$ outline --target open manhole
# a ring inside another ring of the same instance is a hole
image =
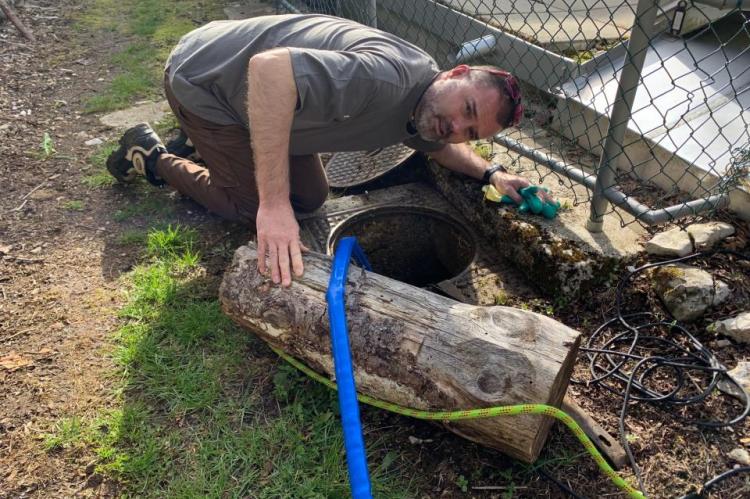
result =
[[[362,212],[344,221],[330,234],[327,251],[332,254],[337,242],[345,236],[355,236],[363,249],[374,271],[385,276],[420,287],[431,285],[460,275],[473,261],[477,252],[476,242],[471,233],[458,221],[446,214],[434,210],[412,207],[382,207]]]
[[[342,152],[333,154],[326,165],[326,172],[329,184],[333,188],[345,188],[358,186],[376,179],[401,165],[414,154],[414,150],[400,144],[370,151]]]

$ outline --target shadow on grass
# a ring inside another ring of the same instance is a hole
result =
[[[218,277],[208,276],[195,257],[191,232],[172,228],[148,234],[150,262],[136,267],[127,277],[128,302],[121,312],[123,324],[117,334],[115,356],[120,368],[118,407],[90,421],[60,424],[58,434],[48,441],[48,448],[82,445],[96,452],[99,459],[96,471],[119,481],[126,495],[161,497],[349,497],[349,488],[335,394],[281,363],[256,337],[232,324],[222,313],[217,299]],[[374,462],[383,464],[371,467],[376,497],[413,497],[409,482],[401,471],[406,465],[398,456],[377,445],[370,450]]]

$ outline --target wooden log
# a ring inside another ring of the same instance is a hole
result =
[[[579,333],[552,319],[532,312],[506,307],[480,307],[464,304],[431,292],[352,266],[349,271],[346,288],[346,308],[357,389],[362,393],[408,407],[427,410],[455,410],[527,403],[541,403],[560,406],[567,387],[580,339]],[[254,245],[239,247],[220,287],[220,300],[226,314],[270,344],[301,360],[317,371],[330,377],[333,370],[325,293],[331,271],[331,259],[324,255],[309,252],[304,255],[305,273],[288,288],[277,286],[258,272]],[[524,462],[534,462],[542,447],[553,420],[539,415],[519,416],[445,423],[448,429],[480,444],[498,449]]]
[[[628,458],[624,449],[620,444],[617,438],[612,436],[598,424],[594,418],[590,415],[581,407],[567,394],[563,400],[561,409],[574,419],[586,434],[612,465],[614,469],[619,470],[628,464]]]
[[[20,20],[5,0],[0,0],[0,9],[5,15],[15,26],[24,37],[31,42],[35,42],[35,38],[33,34]]]

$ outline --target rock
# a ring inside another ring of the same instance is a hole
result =
[[[649,254],[661,256],[668,256],[681,257],[690,254],[693,250],[693,245],[689,234],[678,227],[661,233],[656,235],[649,241],[645,245],[645,249]]]
[[[241,2],[229,4],[224,8],[224,12],[227,17],[225,18],[232,20],[245,19],[258,16],[275,14],[276,10],[271,5],[265,4],[260,4],[257,2]]]
[[[158,102],[150,102],[108,114],[100,118],[101,123],[110,127],[120,129],[126,129],[141,123],[145,122],[153,124],[162,120],[170,109],[166,100]]]
[[[42,188],[35,191],[30,194],[29,198],[33,200],[41,201],[45,201],[49,200],[54,199],[57,194],[56,190]]]
[[[732,345],[732,343],[730,340],[722,339],[714,342],[713,345],[716,348],[724,348]]]
[[[741,343],[750,343],[750,312],[743,312],[735,317],[715,322],[709,326],[709,330],[728,336]]]
[[[430,443],[434,441],[431,439],[423,439],[412,436],[408,436],[408,441],[413,445],[418,445],[426,443]]]
[[[750,362],[741,361],[737,363],[735,368],[727,372],[727,375],[733,379],[737,384],[734,383],[724,377],[721,378],[717,386],[723,392],[733,396],[744,402],[745,395],[743,391],[739,389],[738,384],[748,393],[750,393]]]
[[[736,448],[729,452],[728,457],[737,462],[741,464],[746,466],[750,466],[750,452],[743,448]]]
[[[96,138],[88,140],[83,143],[87,146],[94,146],[101,145],[104,141],[99,138]]]
[[[731,294],[731,290],[728,285],[724,282],[719,280],[714,280],[714,296],[713,300],[712,305],[715,306],[719,305],[724,302],[729,298]]]
[[[709,222],[707,223],[690,225],[687,229],[688,234],[692,239],[695,251],[700,251],[710,249],[718,242],[734,234],[735,228],[730,224],[722,222]]]
[[[668,310],[680,321],[692,321],[702,316],[707,309],[711,306],[720,304],[730,296],[730,290],[727,284],[720,281],[715,280],[711,274],[703,270],[682,264],[674,264],[658,267],[652,272],[655,290],[665,304]]]

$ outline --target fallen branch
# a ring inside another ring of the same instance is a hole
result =
[[[30,328],[16,333],[8,337],[0,339],[0,342],[7,342],[17,337],[28,333],[34,330]]]
[[[8,20],[10,20],[26,39],[27,39],[32,43],[36,41],[34,36],[32,32],[27,28],[23,24],[5,0],[0,0],[0,10],[2,10]]]

